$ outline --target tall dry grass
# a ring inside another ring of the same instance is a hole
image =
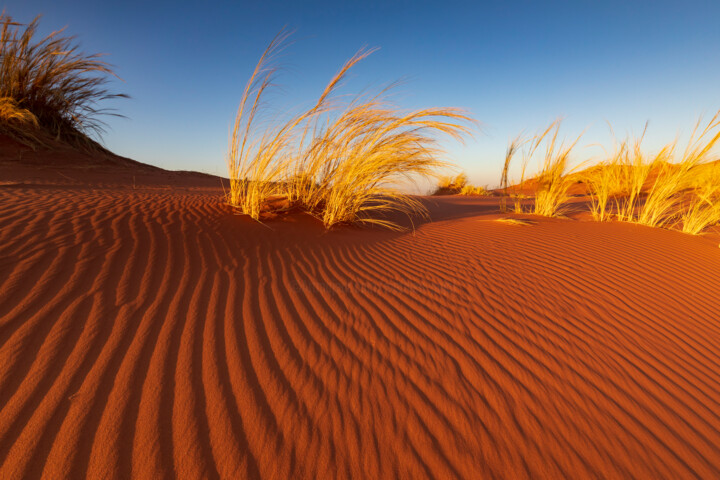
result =
[[[718,111],[701,131],[702,117],[696,123],[686,147],[677,163],[657,162],[657,176],[636,218],[638,223],[650,226],[666,226],[673,223],[679,218],[689,225],[696,226],[707,211],[703,208],[685,208],[686,193],[695,193],[697,199],[705,196],[705,200],[712,203],[714,199],[714,192],[707,196],[702,195],[708,191],[704,188],[713,169],[704,168],[712,158],[711,153],[720,138],[720,111]],[[673,145],[666,150],[675,149]],[[703,223],[708,226],[707,219]],[[668,158],[672,156],[670,151]]]
[[[698,235],[711,226],[720,224],[720,168],[715,167],[715,171],[693,188],[692,197],[686,208],[681,212],[680,217],[681,231],[694,235]]]
[[[708,163],[716,158],[710,154],[720,139],[720,110],[702,127],[702,117],[697,123],[683,152],[677,157],[677,142],[670,143],[654,155],[648,156],[641,151],[642,136],[634,141],[626,140],[620,143],[611,158],[585,173],[584,177],[588,185],[591,202],[591,210],[596,220],[605,221],[615,216],[620,221],[632,222],[654,227],[677,227],[686,233],[699,234],[709,226],[720,223],[720,177],[717,165]]]
[[[36,116],[31,113],[28,109],[21,108],[16,100],[10,97],[0,97],[0,131],[17,139],[24,143],[38,143],[39,139],[37,138],[39,125]]]
[[[563,206],[568,198],[567,193],[572,181],[568,173],[569,156],[579,140],[580,136],[570,143],[558,142],[558,137],[561,121],[555,121],[542,135],[543,139],[552,131],[546,143],[545,155],[540,173],[535,178],[536,186],[534,208],[533,214],[552,217],[563,213]]]
[[[467,175],[463,172],[455,176],[449,175],[444,175],[439,177],[437,186],[434,195],[443,195],[460,193],[467,185],[468,181]]]
[[[263,94],[270,88],[277,73],[276,59],[285,46],[289,33],[282,30],[271,42],[263,53],[244,89],[232,129],[227,158],[230,186],[227,196],[227,202],[255,220],[259,220],[262,208],[271,196],[280,192],[279,184],[289,166],[290,147],[293,141],[294,127],[302,121],[302,116],[293,117],[283,125],[266,129],[260,136],[255,136],[254,127],[261,112]]]
[[[500,202],[500,209],[504,214],[507,210],[507,201],[509,182],[508,173],[509,175],[509,169],[512,159],[525,142],[523,139],[523,135],[521,132],[518,136],[510,140],[506,151],[503,168],[501,176],[500,186],[502,190],[502,196]],[[526,164],[523,165],[523,178],[524,176],[524,168]]]
[[[398,191],[395,185],[422,176],[436,176],[439,168],[448,166],[447,162],[439,159],[438,135],[446,135],[458,140],[470,132],[467,124],[473,121],[463,110],[448,108],[404,112],[388,102],[385,89],[376,95],[360,95],[345,103],[334,94],[349,69],[373,52],[362,50],[348,61],[330,81],[314,105],[277,126],[267,127],[259,133],[252,128],[262,104],[261,98],[270,86],[277,70],[273,62],[289,36],[283,32],[271,42],[262,56],[245,89],[231,135],[228,162],[231,185],[228,202],[257,220],[272,195],[281,195],[321,220],[327,228],[344,223],[367,223],[395,229],[399,228],[396,222],[387,218],[390,213],[401,213],[410,216],[427,216],[427,210],[416,198]]]
[[[470,185],[466,185],[459,191],[460,195],[471,196],[486,196],[491,194],[487,187]]]
[[[16,22],[4,12],[0,16],[0,95],[4,105],[0,128],[23,141],[38,139],[42,133],[60,140],[87,147],[96,145],[89,137],[103,134],[104,123],[98,118],[102,114],[115,114],[99,107],[99,102],[126,95],[111,93],[106,87],[110,77],[115,76],[111,66],[101,59],[101,54],[86,54],[80,51],[74,36],[63,36],[64,29],[52,33],[41,39],[36,38],[39,16],[26,26]],[[7,107],[25,113],[25,120],[31,114],[34,120],[19,122],[18,116],[11,116],[12,123],[7,121]]]
[[[614,214],[619,220],[632,221],[642,198],[642,192],[651,171],[661,163],[667,160],[671,148],[665,148],[649,160],[640,148],[646,131],[637,139],[627,138],[620,142],[616,142],[614,152],[609,158],[586,172],[582,176],[588,187],[591,203],[591,211],[596,221],[609,221]]]

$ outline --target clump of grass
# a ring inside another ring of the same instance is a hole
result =
[[[0,97],[0,132],[7,134],[14,138],[18,139],[25,143],[37,142],[37,130],[39,126],[37,119],[29,110],[19,107],[17,101],[10,97]]]
[[[714,225],[720,224],[720,163],[716,162],[712,164],[704,164],[695,169],[695,173],[690,181],[691,185],[692,198],[686,209],[681,215],[681,230],[685,233],[696,235],[700,234],[707,228]]]
[[[327,228],[344,223],[368,223],[395,229],[399,228],[395,222],[381,217],[394,211],[411,216],[428,214],[425,208],[416,198],[399,192],[393,185],[420,176],[435,176],[439,168],[450,166],[446,162],[438,159],[440,151],[436,142],[436,135],[445,134],[459,140],[470,131],[465,124],[472,121],[462,110],[449,108],[405,112],[386,101],[385,90],[376,95],[361,95],[344,104],[332,95],[349,69],[373,51],[361,51],[348,61],[330,81],[314,106],[278,126],[267,128],[257,136],[252,128],[259,111],[263,94],[271,85],[276,71],[272,64],[288,36],[282,31],[265,51],[245,89],[231,135],[228,163],[231,182],[228,202],[253,218],[258,219],[269,198],[277,194],[285,196],[307,212],[319,218]]]
[[[641,199],[642,192],[649,175],[653,168],[665,159],[670,150],[666,148],[661,150],[651,161],[647,161],[645,156],[641,150],[641,145],[645,133],[633,141],[626,139],[616,144],[614,152],[610,158],[581,175],[588,187],[591,201],[591,212],[597,221],[606,221],[611,219],[613,208],[619,220],[632,221]]]
[[[469,120],[463,113],[449,109],[432,109],[403,113],[382,102],[361,100],[345,111],[320,134],[315,137],[315,142],[324,146],[320,151],[311,147],[312,155],[319,151],[321,155],[308,161],[314,167],[304,170],[318,173],[315,177],[320,187],[315,195],[300,201],[312,212],[320,210],[319,217],[327,227],[342,223],[370,223],[396,229],[397,224],[377,217],[395,211],[411,216],[415,215],[426,216],[423,205],[413,197],[401,193],[391,186],[412,180],[416,176],[433,176],[435,171],[449,165],[438,158],[439,152],[432,134],[440,132],[459,139],[464,127],[453,121]]]
[[[509,181],[508,176],[510,164],[512,159],[520,148],[525,142],[523,139],[523,134],[521,133],[509,142],[506,152],[501,178],[500,186],[502,190],[502,195],[500,203],[500,209],[504,214],[507,210],[508,183]],[[516,201],[516,209],[520,208],[519,205]],[[523,178],[524,176],[525,164],[523,166]]]
[[[711,151],[720,139],[720,111],[700,130],[702,119],[698,120],[687,146],[677,162],[672,162],[677,142],[670,143],[653,156],[646,156],[641,150],[642,136],[633,142],[626,140],[621,142],[611,158],[585,173],[584,178],[588,185],[591,202],[591,210],[596,220],[603,221],[609,220],[613,215],[610,204],[614,201],[615,217],[621,221],[632,222],[654,227],[668,227],[677,226],[686,233],[697,234],[720,221],[720,180],[717,167],[709,164]]]
[[[89,135],[100,136],[103,132],[104,123],[98,119],[99,115],[113,113],[97,106],[99,102],[112,98],[125,97],[125,95],[110,93],[105,87],[110,77],[115,75],[110,65],[101,59],[102,55],[81,53],[74,37],[63,35],[64,29],[56,31],[41,39],[36,40],[39,15],[27,26],[17,23],[8,15],[3,12],[0,16],[0,97],[3,103],[3,115],[0,119],[0,127],[4,132],[24,142],[37,141],[41,133],[78,146],[91,147],[97,146]],[[6,116],[8,109],[14,110],[17,114]]]
[[[710,159],[710,153],[720,138],[720,111],[718,111],[706,125],[698,136],[702,118],[698,120],[679,162],[673,164],[666,161],[656,162],[658,172],[655,180],[636,218],[637,223],[655,227],[662,227],[671,224],[680,216],[685,224],[694,226],[688,230],[699,233],[702,229],[698,230],[699,225],[707,226],[715,216],[707,214],[713,210],[716,199],[712,183],[708,189],[706,180],[711,169],[703,168]],[[684,207],[684,194],[688,189],[693,190],[700,203],[691,202],[689,210]],[[708,201],[711,203],[709,211],[705,206]]]
[[[572,150],[578,142],[580,137],[568,144],[558,142],[558,137],[560,122],[556,120],[543,136],[547,135],[549,131],[554,130],[546,146],[546,151],[541,171],[535,179],[536,185],[534,208],[534,214],[552,217],[562,214],[562,205],[568,200],[567,192],[572,182],[571,178],[567,175],[569,156]]]
[[[486,196],[491,194],[486,187],[478,186],[466,185],[459,191],[460,195],[471,196]]]
[[[525,175],[529,161],[535,154],[537,150],[551,130],[558,124],[558,120],[550,124],[545,130],[540,132],[528,140],[523,139],[522,133],[510,141],[506,153],[501,180],[501,187],[503,191],[503,197],[501,201],[500,208],[503,213],[507,210],[506,199],[508,195],[508,189],[512,189],[510,195],[513,200],[513,212],[519,214],[526,213],[522,205],[522,200],[529,197],[521,192],[525,185]],[[521,173],[519,182],[515,183],[510,188],[508,174],[511,161],[519,150],[527,143],[527,148],[522,149],[522,156]]]
[[[440,176],[438,182],[437,188],[433,194],[436,195],[446,195],[459,194],[467,185],[468,179],[466,173],[461,173],[455,176]]]

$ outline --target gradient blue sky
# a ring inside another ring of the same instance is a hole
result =
[[[344,91],[350,93],[407,77],[396,100],[404,107],[456,106],[467,108],[483,125],[483,130],[463,146],[448,142],[449,155],[477,184],[497,184],[507,140],[523,130],[532,133],[558,116],[564,117],[563,133],[570,137],[586,131],[580,145],[610,144],[609,121],[618,135],[641,132],[646,121],[651,122],[645,145],[649,151],[689,131],[700,113],[713,114],[720,106],[720,1],[588,1],[524,2],[383,1],[331,2],[274,1],[240,2],[218,1],[14,1],[3,2],[7,13],[24,22],[42,12],[41,34],[66,25],[69,33],[77,35],[85,52],[105,52],[124,82],[115,87],[133,97],[113,104],[127,119],[109,118],[105,144],[116,153],[169,169],[189,169],[224,175],[228,130],[247,79],[264,47],[284,25],[297,31],[285,59],[287,70],[280,79],[284,90],[273,98],[273,105],[280,109],[302,106],[315,99],[333,73],[363,45],[381,49],[358,66]],[[602,154],[597,147],[584,147],[576,151],[577,161]]]

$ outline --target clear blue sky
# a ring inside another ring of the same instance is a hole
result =
[[[119,154],[169,169],[188,169],[224,174],[228,130],[246,81],[267,42],[285,25],[297,31],[286,58],[287,71],[280,79],[285,91],[273,98],[275,108],[299,107],[313,100],[339,66],[362,46],[377,46],[381,49],[357,67],[345,91],[350,93],[405,77],[398,100],[403,107],[457,106],[467,108],[483,125],[483,130],[463,146],[448,143],[449,156],[479,184],[497,184],[504,150],[509,138],[524,130],[532,133],[560,115],[565,118],[563,132],[570,137],[586,130],[581,145],[611,142],[606,120],[621,135],[641,132],[646,120],[651,123],[645,146],[652,151],[680,134],[687,134],[700,113],[713,114],[720,106],[720,1],[596,1],[518,2],[391,1],[321,2],[285,1],[174,1],[19,0],[3,2],[7,13],[24,22],[42,12],[41,33],[66,26],[87,52],[105,52],[124,82],[116,87],[133,98],[113,104],[127,119],[107,118],[110,125],[104,144]],[[600,154],[597,148],[582,148],[575,153],[578,160]]]

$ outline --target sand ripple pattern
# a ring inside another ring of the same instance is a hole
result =
[[[327,235],[307,224],[273,223],[267,228],[230,214],[214,194],[165,191],[67,190],[28,187],[0,191],[0,478],[370,479],[541,478],[720,478],[720,253],[714,244],[677,233],[626,225],[547,220],[531,227],[509,226],[474,216],[423,225],[414,235],[367,231],[339,231]]]

